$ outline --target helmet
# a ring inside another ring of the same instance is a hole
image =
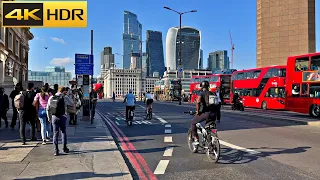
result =
[[[129,89],[129,93],[132,93],[132,89]]]
[[[210,86],[208,81],[202,81],[201,84],[201,88],[209,88],[209,86]]]

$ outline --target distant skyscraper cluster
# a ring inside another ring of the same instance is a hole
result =
[[[226,50],[218,50],[220,51],[216,51],[209,53],[208,62],[208,69],[211,69],[212,71],[213,72],[219,70],[225,69],[229,69],[230,67],[230,63],[228,55]]]
[[[181,38],[182,44],[181,42],[182,50],[182,67],[184,70],[188,70],[197,69],[201,63],[200,62],[200,53],[201,55],[200,48],[201,36],[201,32],[193,27],[183,26],[181,29]],[[179,56],[180,36],[179,27],[173,27],[168,30],[168,31],[166,39],[166,61],[167,69],[170,70],[175,70],[178,68]]]
[[[147,74],[148,76],[152,76],[154,72],[158,72],[160,76],[163,76],[165,70],[164,61],[163,45],[162,38],[162,32],[157,31],[147,30],[146,40],[146,44],[147,64]]]
[[[101,53],[101,77],[103,78],[105,75],[107,70],[115,66],[114,55],[113,53],[112,55],[112,47],[105,47],[103,51]]]

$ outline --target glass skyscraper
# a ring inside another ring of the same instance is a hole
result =
[[[208,69],[211,69],[212,71],[213,72],[219,70],[225,69],[229,69],[230,68],[230,64],[228,56],[226,50],[220,50],[218,51],[217,51],[209,53],[208,62]]]
[[[148,76],[152,76],[154,72],[158,72],[160,77],[162,77],[164,73],[165,69],[164,62],[163,43],[162,38],[162,32],[157,31],[147,30],[146,39],[146,43],[147,63],[147,74]]]
[[[184,70],[188,70],[197,69],[200,63],[200,51],[201,33],[200,31],[196,29],[191,27],[183,26],[181,30],[182,52],[182,66]],[[180,41],[179,40],[179,27],[173,27],[168,30],[168,31],[166,39],[166,61],[167,69],[170,70],[175,70],[178,68],[179,56],[179,52],[180,50],[179,45]]]
[[[128,11],[124,11],[124,22],[123,41],[123,56],[124,68],[130,68],[131,58],[131,53],[140,53],[142,47],[140,47],[140,42],[142,38],[142,26],[138,20],[137,15]],[[140,60],[136,66],[141,67]]]
[[[42,81],[43,83],[47,83],[51,86],[55,85],[53,84],[57,84],[60,86],[70,86],[69,82],[72,78],[72,73],[70,72],[65,72],[65,68],[64,67],[56,66],[52,66],[50,67],[46,67],[44,71],[33,71],[29,70],[28,73],[28,81]]]

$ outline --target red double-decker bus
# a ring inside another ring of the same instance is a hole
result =
[[[286,66],[268,66],[270,67],[257,68],[253,69],[243,70],[237,71],[232,74],[232,82],[231,84],[232,90],[230,94],[230,100],[236,91],[243,100],[243,105],[246,107],[250,107],[266,109],[285,109],[285,86],[286,70]]]
[[[191,80],[190,81],[190,96],[191,94],[190,101],[192,103],[194,103],[196,98],[199,93],[201,89],[200,87],[200,83],[205,80],[208,80],[209,82],[209,77],[208,75],[204,75],[202,76],[192,76]]]
[[[193,76],[191,79],[190,87],[191,97],[191,102],[193,103],[198,95],[201,89],[200,86],[201,82],[205,80],[209,81],[210,85],[210,91],[215,91],[217,87],[219,87],[224,95],[223,100],[224,98],[224,103],[230,103],[230,92],[231,74],[211,74],[213,75],[199,76]]]
[[[99,83],[95,83],[97,84],[93,84],[93,87],[96,92],[97,92],[99,100],[100,99],[104,98],[103,97],[103,84]]]
[[[320,57],[320,53],[311,53],[313,54],[308,54],[296,56],[292,56],[288,57],[287,61],[286,94],[286,101],[285,103],[286,109],[291,111],[308,114],[314,117],[320,117]]]

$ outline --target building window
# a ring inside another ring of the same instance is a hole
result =
[[[1,41],[4,45],[5,43],[5,28],[1,26],[0,29],[0,43]]]
[[[20,40],[18,39],[16,39],[15,44],[15,53],[19,58],[20,54]]]
[[[13,33],[9,31],[8,34],[8,47],[12,52],[13,50]]]
[[[26,54],[25,48],[23,48],[22,51],[23,60],[25,60]]]

